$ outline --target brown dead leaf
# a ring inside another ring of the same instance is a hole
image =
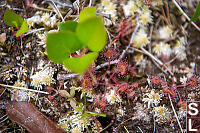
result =
[[[1,35],[0,33],[0,41],[1,43],[5,43],[6,39],[6,33],[2,33]]]

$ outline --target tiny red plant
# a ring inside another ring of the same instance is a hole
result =
[[[176,92],[175,94],[174,90],[167,88],[163,89],[164,94],[165,93],[170,94],[170,96],[174,99],[176,96]]]
[[[161,86],[163,81],[162,80],[161,78],[157,76],[153,76],[152,78],[151,76],[151,80],[150,78],[152,85],[157,87]]]
[[[136,70],[136,66],[132,66],[134,67],[130,67],[129,70],[130,73],[132,77],[135,77],[137,75]]]
[[[128,90],[129,86],[127,83],[123,83],[118,86],[120,87],[118,87],[116,92],[118,93],[122,93],[121,94]]]
[[[117,65],[117,71],[120,75],[121,76],[125,76],[127,74],[128,66],[126,62],[120,61],[119,61]]]
[[[189,82],[188,80],[186,84],[190,86],[192,88],[193,88],[197,87],[199,80],[198,82],[198,77],[196,76],[192,76],[189,80]]]
[[[109,60],[110,59],[111,60],[115,57],[117,56],[115,55],[119,55],[118,54],[115,49],[111,48],[109,49],[108,50],[104,52],[104,56]]]

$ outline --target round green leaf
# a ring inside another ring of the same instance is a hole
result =
[[[106,43],[107,39],[107,35],[105,30],[102,17],[93,17],[83,22],[79,23],[77,27],[76,32],[80,41],[92,51],[96,51],[97,52],[101,51],[104,47]]]
[[[97,16],[96,15],[96,8],[94,7],[88,7],[90,8],[85,8],[80,12],[79,17],[79,23],[85,21],[90,18],[93,17]]]
[[[76,21],[68,20],[70,21],[62,22],[64,23],[59,23],[58,25],[60,29],[60,31],[68,31],[75,32],[76,28],[78,24]]]
[[[82,46],[75,33],[69,32],[61,32],[57,33],[51,33],[47,35],[47,50],[48,58],[54,62],[57,63],[61,63],[67,58],[69,58],[70,53],[72,53],[80,49]]]
[[[18,15],[12,11],[8,9],[6,9],[6,11],[4,15],[4,20],[7,25],[13,27],[17,27],[22,25],[23,21],[22,17]]]
[[[65,59],[63,63],[65,67],[66,67],[72,71],[78,73],[84,73],[86,69],[90,66],[93,61],[97,58],[98,54],[97,52],[92,52],[90,53],[89,53],[85,55],[80,58],[81,57],[77,57],[67,58],[66,61]]]
[[[24,20],[19,30],[17,31],[16,36],[17,37],[23,34],[29,30],[28,25],[26,20]]]

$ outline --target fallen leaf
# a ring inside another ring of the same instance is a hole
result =
[[[6,111],[9,118],[23,127],[31,133],[65,133],[65,131],[58,127],[57,126],[55,123],[46,116],[39,111],[33,104],[26,102],[8,101],[7,107]]]
[[[6,39],[6,33],[2,33],[1,35],[0,33],[0,41],[1,43],[5,43]]]

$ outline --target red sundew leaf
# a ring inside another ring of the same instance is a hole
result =
[[[128,90],[127,93],[128,91],[127,96],[130,100],[131,99],[135,96],[136,92],[133,90]]]
[[[104,52],[104,56],[108,59],[109,59],[113,60],[117,55],[118,57],[118,54],[116,50],[112,48],[109,49]]]
[[[35,106],[30,103],[26,102],[8,101],[7,108],[6,112],[9,118],[23,127],[31,133],[65,133],[65,131],[60,128],[58,128],[56,124],[46,116],[39,111]]]
[[[173,90],[166,88],[162,90],[164,91],[162,92],[169,94],[170,94],[170,96],[174,99],[176,96],[175,92]]]
[[[120,85],[117,90],[117,93],[121,92],[120,93],[122,94],[126,91],[128,90],[129,86],[127,83],[124,83],[120,84]]]
[[[156,76],[154,77],[152,77],[151,80],[152,84],[158,86],[156,85],[160,85],[162,83],[162,79],[161,81],[160,77]]]
[[[135,65],[134,67],[130,67],[129,70],[130,73],[132,77],[135,77],[137,74]]]
[[[186,109],[187,105],[186,101],[179,101],[178,104],[178,106],[183,108]]]
[[[188,80],[186,84],[192,87],[193,88],[197,87],[198,83],[198,77],[194,76],[192,76],[189,80],[189,82]]]
[[[118,71],[121,76],[125,76],[127,72],[128,66],[126,62],[120,61],[119,60],[117,67],[117,73]]]

